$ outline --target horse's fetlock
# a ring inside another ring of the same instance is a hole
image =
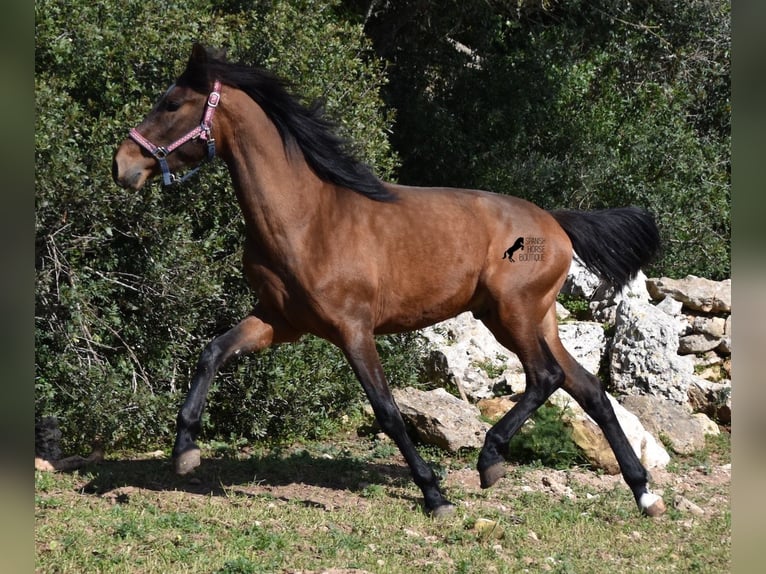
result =
[[[176,420],[177,428],[179,432],[185,431],[195,437],[201,429],[201,422],[199,417],[195,417],[184,409],[180,410]]]

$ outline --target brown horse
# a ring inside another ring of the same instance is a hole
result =
[[[179,412],[173,453],[177,473],[188,473],[200,464],[200,452],[194,442],[212,378],[224,362],[235,356],[294,340],[308,333],[325,338],[341,348],[366,393],[381,427],[396,442],[423,494],[426,511],[438,516],[454,509],[441,492],[436,475],[417,453],[387,384],[375,344],[375,335],[415,330],[470,310],[524,365],[527,383],[523,398],[487,434],[477,465],[483,488],[490,487],[504,475],[509,440],[528,417],[562,386],[603,429],[640,510],[654,516],[664,512],[662,499],[647,489],[648,475],[626,438],[598,378],[586,371],[561,345],[555,310],[556,297],[566,277],[574,250],[589,268],[619,288],[625,285],[656,253],[660,242],[654,219],[645,211],[632,207],[589,212],[548,212],[520,198],[481,191],[445,188],[415,188],[381,182],[368,167],[352,157],[318,107],[305,107],[272,75],[260,69],[223,61],[195,44],[184,72],[114,154],[113,177],[120,186],[139,189],[153,176],[161,174],[167,184],[175,180],[172,170],[197,164],[216,154],[227,164],[246,225],[243,268],[258,300],[250,315],[206,346],[199,360],[188,397]],[[526,249],[511,260],[503,255],[521,237]]]

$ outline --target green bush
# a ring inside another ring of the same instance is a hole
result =
[[[535,463],[558,469],[564,469],[587,463],[587,459],[573,440],[571,428],[564,423],[562,409],[550,403],[546,403],[535,412],[530,419],[509,442],[510,460],[524,464],[531,464]]]
[[[561,292],[557,297],[557,302],[561,304],[571,315],[574,320],[583,321],[591,320],[592,314],[589,305],[589,300],[580,296],[569,295]]]
[[[318,438],[337,428],[340,418],[348,408],[365,400],[361,387],[341,352],[329,343],[316,337],[307,337],[295,344],[271,349],[259,354],[256,360],[249,359],[239,360],[221,373],[211,391],[206,418],[206,435],[233,438],[241,436],[264,439]],[[418,385],[423,359],[422,342],[416,335],[406,334],[378,338],[378,348],[384,369],[392,386]]]

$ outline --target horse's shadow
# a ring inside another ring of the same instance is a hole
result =
[[[131,487],[155,491],[180,491],[198,495],[229,496],[232,491],[244,491],[252,487],[274,487],[292,485],[308,485],[342,491],[360,492],[372,484],[389,487],[407,487],[410,483],[410,474],[408,468],[402,464],[366,460],[349,456],[326,457],[302,451],[285,455],[275,453],[243,459],[230,457],[216,458],[203,458],[202,463],[193,473],[182,476],[175,475],[172,462],[167,459],[127,460],[107,460],[87,468],[91,480],[81,488],[83,493],[98,496],[127,487]]]

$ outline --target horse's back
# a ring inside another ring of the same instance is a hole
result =
[[[475,251],[484,261],[483,267],[494,262],[501,261],[504,253],[511,247],[518,247],[518,260],[530,263],[558,263],[565,258],[567,269],[571,255],[571,243],[566,233],[550,213],[531,202],[522,198],[479,190],[450,188],[420,188],[396,186],[393,188],[400,197],[400,206],[393,206],[399,213],[399,218],[402,223],[399,233],[403,236],[415,234],[422,236],[428,235],[438,239],[439,245],[453,248],[452,257],[461,252]]]
[[[371,249],[380,286],[378,312],[378,333],[417,328],[440,321],[467,310],[480,314],[500,298],[518,297],[521,292],[533,298],[535,293],[558,292],[571,262],[571,245],[566,235],[549,213],[530,202],[520,198],[475,190],[390,186],[399,198],[395,203],[375,205],[375,213],[380,215],[380,221],[373,220],[375,247]],[[504,256],[512,246],[517,246],[512,260]]]

